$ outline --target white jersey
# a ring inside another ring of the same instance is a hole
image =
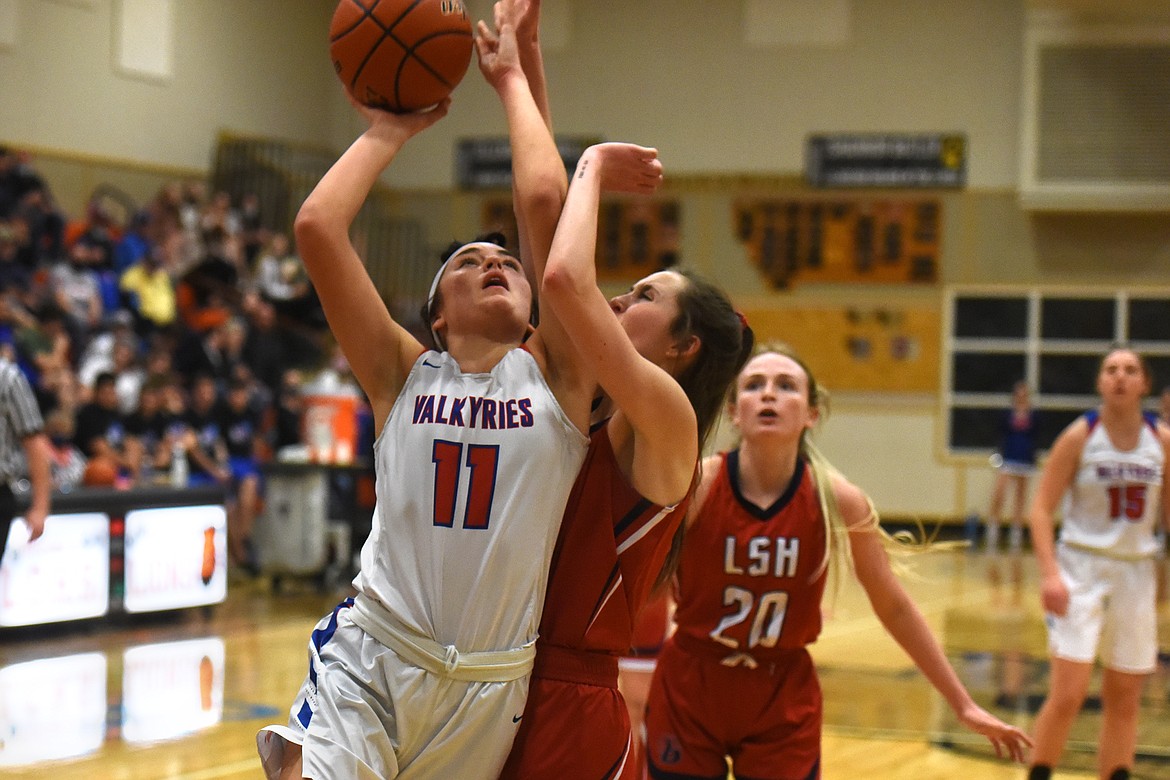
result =
[[[415,363],[374,446],[377,500],[372,531],[361,552],[361,570],[353,582],[359,591],[373,598],[409,629],[466,653],[518,648],[536,639],[554,544],[567,500],[589,442],[569,419],[549,389],[533,356],[519,347],[509,352],[489,373],[465,374],[448,353],[426,351]]]
[[[1085,415],[1090,427],[1073,485],[1066,496],[1061,529],[1061,541],[1077,547],[1123,558],[1152,556],[1158,551],[1153,531],[1160,504],[1160,492],[1163,479],[1165,452],[1153,421],[1148,417],[1142,428],[1137,446],[1127,452],[1115,447],[1095,411]]]

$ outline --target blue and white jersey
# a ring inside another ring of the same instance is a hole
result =
[[[353,582],[360,591],[375,599],[403,624],[438,642],[468,652],[508,650],[535,640],[547,583],[550,560],[566,502],[586,452],[589,440],[571,422],[553,395],[531,354],[519,347],[511,351],[488,373],[465,374],[448,353],[425,352],[415,363],[374,446],[377,501],[371,533],[361,552],[361,570]]]
[[[1153,531],[1160,504],[1160,493],[1164,471],[1165,451],[1156,432],[1156,422],[1148,416],[1135,449],[1123,451],[1116,448],[1094,410],[1085,415],[1090,427],[1073,484],[1066,496],[1061,531],[1061,540],[1076,546],[1122,557],[1152,556],[1158,551]]]

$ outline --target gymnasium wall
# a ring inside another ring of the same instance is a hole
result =
[[[933,132],[958,129],[968,133],[972,150],[971,183],[978,187],[1009,187],[1014,181],[1020,67],[1024,13],[1023,0],[736,0],[545,0],[546,60],[557,133],[573,136],[599,136],[659,147],[669,174],[776,174],[802,171],[805,133],[828,130]],[[418,152],[401,160],[393,175],[405,186],[445,186],[451,182],[450,147],[459,137],[504,132],[498,101],[474,71],[456,93],[451,114],[432,131],[416,139]],[[786,36],[828,42],[790,45],[747,42]],[[472,0],[468,4],[476,18],[489,18],[490,0]],[[785,9],[813,8],[799,24]],[[833,24],[835,7],[849,12],[843,25]]]
[[[765,329],[796,344],[834,391],[834,414],[821,436],[825,451],[891,515],[952,518],[985,505],[991,474],[984,463],[946,457],[942,443],[937,359],[946,284],[1064,285],[1158,285],[1170,267],[1170,227],[1163,215],[1029,215],[1016,199],[1024,28],[1030,0],[544,0],[546,57],[557,133],[657,145],[667,168],[666,197],[680,206],[679,258],[718,280]],[[155,178],[206,171],[220,131],[279,138],[341,150],[361,129],[332,75],[324,39],[334,0],[177,0],[173,1],[173,76],[162,80],[127,76],[116,67],[113,36],[123,0],[0,0],[0,142],[36,149],[48,175],[79,202],[108,161],[128,186],[149,191]],[[801,183],[805,137],[816,132],[965,133],[968,141],[968,188],[928,194],[942,205],[937,284],[795,284],[788,292],[769,288],[734,231],[734,206],[743,197],[822,198]],[[446,119],[411,142],[386,179],[400,191],[402,214],[422,221],[436,247],[480,228],[484,194],[453,191],[455,145],[460,138],[504,135],[502,111],[473,65]],[[890,313],[921,342],[914,371],[852,361],[845,344],[858,327],[880,342]],[[468,2],[475,19],[489,15],[489,0]]]
[[[558,132],[634,141],[659,146],[672,173],[791,173],[801,170],[804,134],[821,130],[965,131],[972,146],[971,184],[976,187],[1005,187],[1014,182],[1019,70],[1024,13],[1023,0],[821,0],[546,0],[547,60]],[[124,0],[4,0],[0,15],[0,137],[6,141],[160,164],[203,168],[220,129],[341,146],[353,139],[354,124],[329,66],[325,35],[334,0],[224,0],[170,1],[172,75],[162,80],[129,76],[118,69],[115,33]],[[396,164],[395,180],[403,186],[448,188],[453,181],[452,146],[459,137],[503,132],[499,106],[473,66],[447,119],[411,144],[417,150]],[[749,44],[745,40],[783,34],[831,41],[809,45]],[[819,8],[798,30],[780,14],[786,6]],[[489,0],[470,0],[475,19],[490,13]],[[839,26],[826,21],[833,5],[849,11]]]
[[[327,51],[327,27],[333,4],[324,0],[158,0],[171,10],[170,28],[145,32],[158,50],[169,52],[170,76],[131,75],[117,45],[124,0],[1,0],[0,11],[0,138],[3,142],[161,166],[206,170],[211,161],[215,139],[220,130],[322,143],[328,140],[341,109]]]

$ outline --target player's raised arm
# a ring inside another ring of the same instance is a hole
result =
[[[476,49],[481,72],[501,98],[508,120],[513,166],[512,188],[515,214],[519,231],[521,255],[531,276],[535,289],[539,290],[548,251],[567,189],[567,178],[552,133],[551,115],[539,38],[540,0],[499,0],[494,6],[494,29],[481,21],[477,26]],[[534,230],[537,247],[531,246]]]
[[[513,196],[522,256],[538,295],[547,259],[547,246],[540,252],[533,252],[530,243],[527,212],[532,208],[526,201],[542,191],[533,189],[533,183],[543,185],[543,199],[554,197],[556,214],[551,225],[537,226],[542,233],[546,231],[549,245],[567,190],[567,176],[555,142],[548,91],[539,34],[541,0],[500,0],[496,5],[502,20],[514,28],[520,64],[527,83],[528,92],[543,121],[544,133],[533,123],[526,109],[523,124],[513,118],[514,108],[509,109],[509,128],[513,141]],[[524,183],[523,191],[517,186],[520,181]],[[517,95],[518,99],[526,101],[525,95]],[[518,176],[515,171],[518,164],[521,169]]]
[[[384,421],[413,362],[424,348],[411,334],[391,318],[350,239],[349,229],[379,176],[410,138],[446,115],[450,100],[446,100],[426,113],[397,115],[355,104],[370,126],[342,155],[312,191],[299,210],[294,227],[299,252],[320,299],[326,318],[360,385],[371,401],[377,427]]]
[[[530,90],[551,135],[553,127],[540,35],[541,0],[502,0],[512,6],[512,14],[516,28],[517,41],[522,67],[529,83]]]
[[[640,354],[597,285],[594,262],[600,193],[606,191],[653,193],[661,181],[661,169],[656,150],[628,144],[602,144],[589,148],[580,160],[555,237],[545,274],[544,294],[547,307],[554,311],[570,336],[582,362],[635,432],[634,463],[630,481],[646,498],[668,505],[681,499],[688,489],[698,454],[697,416],[685,392],[672,375]],[[671,347],[675,361],[691,360],[699,348],[699,338],[691,335]],[[649,296],[669,294],[665,287],[668,283],[680,283],[677,276],[653,281],[643,281],[638,294]]]
[[[494,5],[494,30],[483,22],[478,23],[476,45],[481,72],[496,91],[505,110],[511,147],[513,206],[518,228],[521,257],[540,300],[544,270],[567,190],[567,179],[561,159],[548,125],[548,119],[535,98],[523,60],[534,58],[532,47],[538,47],[534,31],[540,6],[525,0],[501,0]],[[572,345],[555,311],[545,308],[542,313],[538,336],[529,342],[529,347],[542,363],[557,395],[565,402],[567,393],[593,394],[592,380],[582,373]],[[518,42],[517,33],[524,28],[526,56]],[[536,78],[543,96],[543,73]],[[588,419],[575,420],[584,431]],[[577,408],[579,404],[567,402],[566,406]]]

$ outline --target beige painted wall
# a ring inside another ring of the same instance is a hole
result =
[[[221,129],[322,143],[328,139],[336,112],[321,109],[329,104],[336,82],[329,65],[325,33],[333,4],[323,0],[174,0],[173,77],[163,81],[127,76],[114,66],[115,0],[68,2],[49,0],[16,0],[15,43],[0,54],[0,141],[170,166],[206,169],[211,162],[215,139]]]
[[[1024,16],[1024,0],[853,0],[849,39],[840,45],[751,47],[743,42],[744,0],[546,0],[546,13],[556,16],[559,46],[545,55],[558,133],[631,141],[659,147],[669,175],[704,173],[792,173],[802,171],[804,136],[818,131],[962,131],[968,134],[971,150],[970,182],[977,187],[1012,186],[1016,172],[1016,142]],[[451,145],[462,136],[503,133],[504,126],[497,102],[474,68],[455,92],[451,114],[435,128],[411,142],[415,149],[396,162],[391,177],[404,186],[447,186],[452,180]],[[491,4],[486,0],[470,0],[469,7],[481,18]]]
[[[547,60],[559,132],[572,135],[596,135],[658,145],[671,172],[795,172],[801,170],[804,135],[822,130],[964,131],[970,136],[972,186],[1009,186],[1014,179],[1024,5],[1022,0],[853,0],[848,39],[833,46],[749,46],[744,43],[744,2],[734,0],[547,0],[547,13],[559,30]],[[126,77],[113,68],[114,0],[18,0],[14,46],[0,50],[0,140],[180,166],[206,167],[215,135],[221,129],[343,146],[356,131],[329,64],[325,38],[333,0],[175,0],[174,77],[165,83]],[[452,143],[460,137],[504,131],[498,105],[472,64],[448,119],[417,140],[395,168],[394,181],[410,187],[448,187],[453,179]],[[488,0],[468,3],[477,18],[489,12]]]

